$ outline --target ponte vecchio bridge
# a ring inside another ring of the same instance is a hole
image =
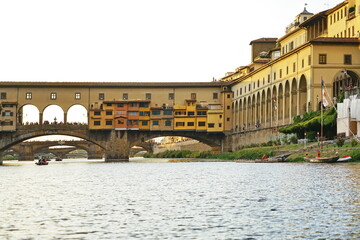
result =
[[[106,83],[43,82],[1,82],[0,87],[0,123],[0,151],[4,151],[17,144],[34,137],[53,135],[66,135],[80,138],[92,143],[104,152],[106,161],[127,161],[129,157],[129,149],[134,146],[141,146],[148,140],[156,137],[169,136],[182,136],[192,138],[211,146],[214,152],[228,151],[231,146],[226,136],[231,129],[231,91],[227,83],[221,82],[197,83]],[[77,124],[68,124],[69,110],[75,106],[79,106],[87,111],[87,123]],[[54,120],[53,124],[44,118],[44,113],[48,107],[54,105],[60,107],[63,112],[63,118]],[[36,122],[27,123],[25,117],[30,114],[38,116]],[[25,114],[24,110],[27,105],[35,107],[37,111]]]

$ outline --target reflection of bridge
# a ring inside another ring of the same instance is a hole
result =
[[[66,135],[80,138],[92,143],[86,146],[83,144],[82,149],[90,149],[89,152],[104,152],[106,162],[107,161],[128,161],[130,148],[134,146],[140,146],[148,150],[148,147],[146,141],[155,137],[168,136],[182,136],[192,138],[200,141],[211,146],[214,152],[218,152],[224,148],[223,141],[225,137],[224,133],[209,133],[178,131],[137,131],[97,130],[88,130],[87,126],[77,125],[25,125],[21,126],[18,126],[16,131],[10,132],[0,132],[0,150],[2,151],[22,142],[29,139],[40,136],[53,135]],[[24,158],[31,158],[30,154]],[[1,157],[0,163],[2,163],[2,159]],[[80,147],[80,142],[78,146]]]
[[[103,157],[104,150],[99,146],[90,142],[82,140],[62,141],[41,141],[23,142],[12,147],[11,148],[14,152],[18,154],[20,160],[30,160],[34,159],[34,155],[39,152],[46,153],[51,153],[58,157],[62,158],[66,158],[66,155],[73,151],[77,149],[81,149],[86,151],[88,155],[88,159],[99,159]],[[54,148],[49,148],[55,146],[66,146],[68,147]]]

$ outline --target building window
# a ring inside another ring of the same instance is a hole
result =
[[[326,64],[327,62],[327,55],[325,54],[319,54],[319,64]]]
[[[279,77],[282,78],[282,69],[280,69],[279,73]]]
[[[276,72],[274,72],[273,76],[274,74],[274,80],[273,78],[274,82],[276,79]]]
[[[206,123],[204,122],[198,122],[198,126],[201,127],[205,127],[206,125]]]
[[[112,115],[112,111],[106,111],[106,115]]]
[[[139,107],[145,108],[148,108],[149,104],[150,103],[141,103],[140,102]]]
[[[308,65],[311,65],[311,55],[308,55]]]
[[[128,114],[128,116],[138,116],[138,112],[136,111],[129,111]]]
[[[213,99],[218,99],[218,93],[213,93]]]
[[[289,67],[287,65],[286,70],[286,74],[289,74]]]
[[[302,68],[304,68],[304,59],[302,59]]]
[[[13,116],[13,113],[11,112],[4,112],[3,111],[2,116]]]
[[[168,98],[170,100],[174,100],[174,93],[169,93]]]
[[[214,128],[214,123],[209,123],[208,126],[208,128]]]
[[[297,63],[293,62],[293,72],[297,71],[296,70],[296,64]]]
[[[123,93],[123,100],[128,100],[128,93]]]
[[[159,121],[157,120],[155,120],[151,123],[154,123],[151,125],[155,126],[159,126]]]
[[[148,121],[141,121],[141,125],[144,126],[148,126]]]
[[[227,94],[227,98],[230,98],[232,96],[229,94]]]
[[[148,111],[140,111],[140,116],[150,116],[150,112]]]
[[[172,124],[171,125],[171,120],[167,119],[166,121],[165,119],[165,126],[171,126]]]
[[[81,98],[81,94],[79,93],[75,93],[75,100],[80,100]]]
[[[185,126],[185,123],[183,122],[176,122],[176,127],[181,127]]]
[[[191,93],[191,98],[192,100],[196,100],[196,93]]]
[[[7,93],[5,92],[1,92],[0,94],[0,98],[3,99],[7,99]]]
[[[138,107],[137,103],[130,103],[129,106],[132,107]]]
[[[100,116],[101,115],[100,111],[95,111],[94,114],[96,116]]]
[[[195,114],[195,112],[193,111],[189,111],[188,114],[188,116],[194,116]]]
[[[112,120],[106,120],[106,124],[107,126],[112,125],[113,121],[112,123]]]
[[[230,110],[230,106],[228,104],[227,109],[228,110]]]
[[[26,100],[31,100],[32,98],[32,93],[31,92],[27,92],[26,95]]]
[[[100,126],[100,121],[94,121],[94,126]]]
[[[344,64],[349,65],[353,64],[352,63],[352,55],[344,55]]]
[[[113,105],[110,103],[106,103],[107,108],[108,107],[111,107]]]
[[[268,83],[270,83],[270,74],[268,74]]]
[[[187,126],[194,126],[195,125],[194,122],[189,122],[188,121]]]
[[[217,125],[221,128],[222,127],[222,123],[220,123]]]
[[[206,116],[206,114],[207,116],[206,111],[198,111],[197,114],[199,116]]]
[[[99,93],[99,100],[104,100],[105,98],[105,97],[104,93]]]
[[[147,100],[151,100],[151,93],[146,93],[146,97],[145,95],[146,99]]]
[[[172,115],[172,110],[166,109],[164,110],[163,111],[163,115]]]
[[[51,101],[52,100],[56,100],[57,98],[57,94],[55,93],[51,93],[50,96]]]
[[[124,104],[123,103],[119,103],[118,102],[117,107],[124,107]]]
[[[160,115],[161,114],[160,110],[152,110],[152,115]]]
[[[230,118],[227,118],[228,123],[230,120]]]

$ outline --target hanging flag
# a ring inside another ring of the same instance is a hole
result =
[[[322,86],[322,98],[323,106],[326,107],[329,105],[328,101],[327,100],[327,96],[325,90],[324,86],[323,88]]]

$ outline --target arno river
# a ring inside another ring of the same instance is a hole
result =
[[[335,164],[289,163],[246,163],[224,162],[183,162],[171,163],[156,160],[151,162],[107,163],[92,161],[52,162],[47,166],[36,166],[34,162],[12,163],[5,162],[5,166],[0,166],[0,239],[189,239],[346,239],[360,239],[360,164],[343,163]]]

